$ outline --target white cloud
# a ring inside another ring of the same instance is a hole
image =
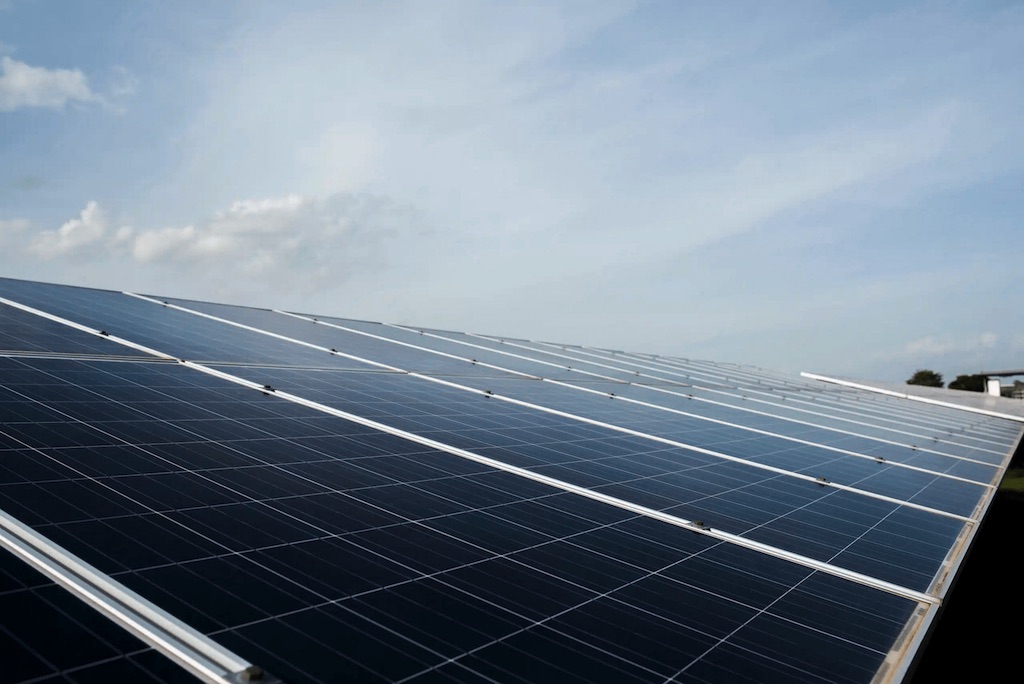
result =
[[[119,244],[127,242],[132,239],[135,230],[129,226],[123,226],[116,232],[112,240],[112,244]]]
[[[418,214],[385,198],[337,193],[324,197],[309,197],[296,194],[236,201],[205,219],[188,225],[147,228],[126,225],[116,229],[95,200],[89,202],[78,217],[65,223],[60,229],[25,235],[29,222],[17,219],[0,223],[0,228],[15,237],[9,245],[22,245],[24,254],[34,258],[26,265],[58,259],[62,270],[144,273],[148,280],[165,273],[176,284],[172,293],[210,297],[209,292],[219,292],[218,299],[244,299],[244,294],[275,292],[310,293],[361,277],[366,282],[378,281],[397,270],[413,274],[431,238]]]
[[[227,211],[216,212],[206,223],[197,227],[193,225],[146,230],[123,237],[127,240],[134,240],[132,254],[136,261],[144,263],[159,260],[225,259],[246,261],[252,259],[264,269],[274,260],[262,251],[269,246],[276,250],[294,248],[297,238],[308,238],[323,232],[321,223],[307,211],[316,201],[291,194],[284,197],[234,201]]]
[[[0,59],[0,111],[11,111],[25,107],[37,107],[60,108],[70,101],[90,102],[96,99],[88,84],[86,76],[79,70],[59,69],[49,69],[29,65],[5,56]]]
[[[195,226],[189,225],[181,228],[172,227],[145,231],[140,233],[135,237],[132,249],[132,254],[135,260],[141,263],[153,261],[169,255],[174,255],[191,244],[196,234]]]
[[[72,252],[93,244],[100,240],[104,236],[106,229],[106,217],[96,201],[89,201],[78,218],[67,221],[58,230],[42,232],[36,236],[29,246],[29,250],[44,259],[49,259]]]
[[[60,228],[23,237],[30,223],[22,218],[0,222],[0,236],[22,234],[18,240],[29,255],[47,261],[60,257],[67,266],[106,263],[123,268],[137,264],[155,268],[170,267],[180,272],[196,286],[240,275],[268,275],[289,287],[312,288],[324,278],[339,282],[356,274],[371,273],[385,262],[405,268],[422,253],[426,234],[421,220],[408,209],[381,197],[338,193],[321,198],[290,195],[233,201],[226,210],[215,212],[206,220],[187,225],[152,228],[125,226],[113,230],[105,213],[96,201],[90,201],[77,218],[65,222]]]
[[[311,201],[295,194],[291,194],[280,198],[269,198],[258,200],[241,200],[233,202],[227,211],[216,213],[207,229],[208,237],[224,237],[228,236],[277,233],[286,230],[305,205],[309,205]]]

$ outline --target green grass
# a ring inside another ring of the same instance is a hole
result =
[[[1000,489],[1017,492],[1024,493],[1024,468],[1012,468],[1007,471],[1002,481]]]

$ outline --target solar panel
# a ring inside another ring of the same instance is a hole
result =
[[[66,660],[40,650],[37,627],[1,612],[0,635],[17,648],[14,681],[87,680],[122,671],[158,681],[230,681],[244,676],[289,682],[386,681],[886,682],[905,678],[1021,435],[1021,424],[740,366],[395,326],[224,305],[0,279],[0,543],[15,553],[2,555],[0,600],[38,609],[97,646]],[[28,562],[50,566],[47,576],[25,581]]]

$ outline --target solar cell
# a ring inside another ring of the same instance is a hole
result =
[[[224,651],[236,666],[256,662],[286,682],[405,681],[869,682],[901,680],[938,609],[1021,431],[1009,421],[899,402],[742,367],[431,331],[427,335],[380,324],[321,318],[319,323],[275,312],[0,279],[0,340],[12,349],[0,353],[0,520],[42,536],[41,554],[71,553]],[[17,645],[17,659],[47,676],[82,682],[127,671],[166,682],[187,672],[144,647],[59,587],[49,586],[48,606],[66,600],[104,625],[86,629],[104,647],[66,667],[32,645],[31,627],[0,620],[0,636]],[[36,605],[37,587],[0,583],[0,600]],[[0,582],[19,562],[1,555]]]

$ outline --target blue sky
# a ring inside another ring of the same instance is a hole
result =
[[[0,0],[0,275],[288,309],[877,379],[900,381],[922,366],[953,376],[983,369],[1024,366],[1024,132],[1024,5],[1015,2],[831,3],[602,2],[55,2]]]

